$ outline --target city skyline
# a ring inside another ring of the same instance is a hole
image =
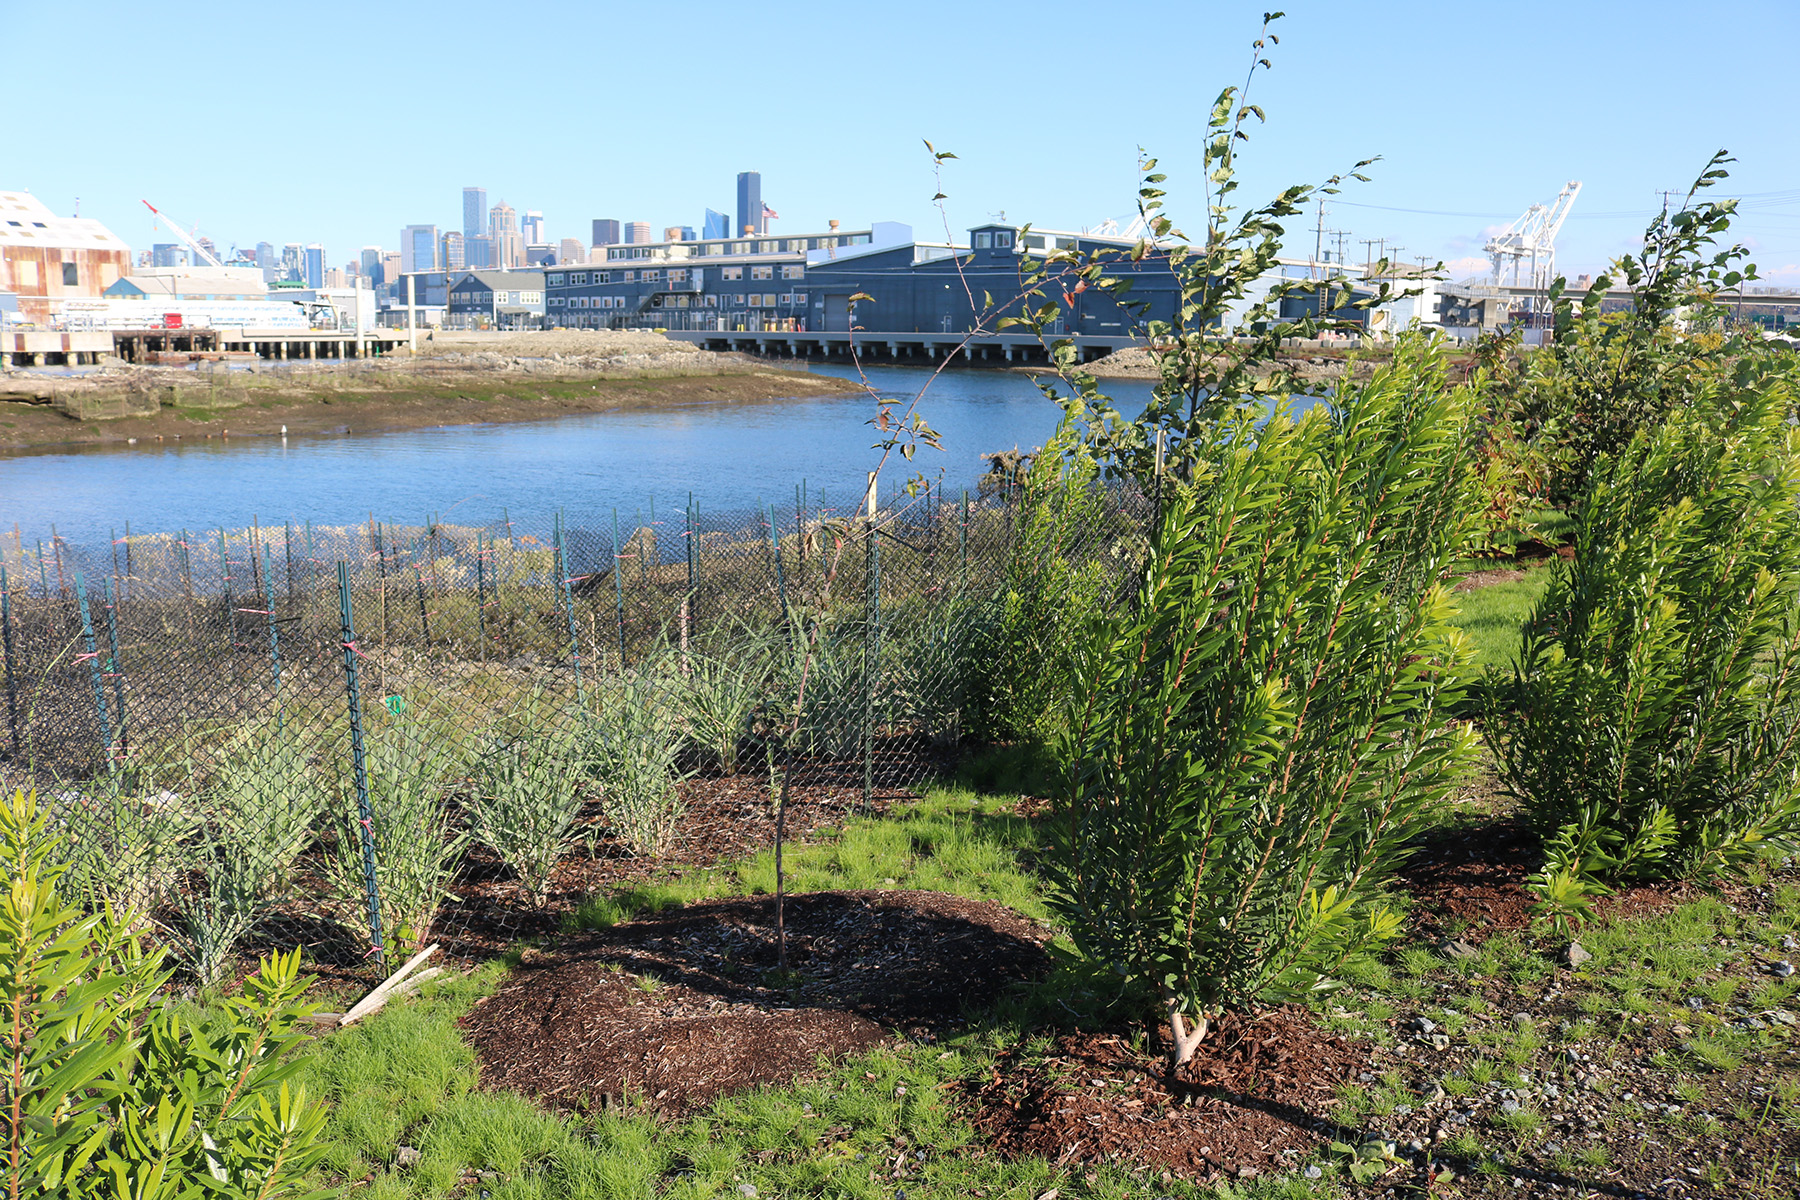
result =
[[[577,150],[571,122],[422,91],[432,118],[328,160],[287,153],[168,156],[149,142],[87,157],[29,138],[11,154],[5,185],[29,189],[57,212],[96,216],[137,249],[162,241],[138,200],[144,196],[221,245],[320,241],[334,263],[414,222],[462,227],[453,199],[472,181],[545,214],[550,240],[576,235],[603,213],[653,226],[700,224],[738,171],[753,165],[767,177],[779,232],[890,218],[942,236],[1001,213],[1051,228],[1080,228],[1132,216],[1140,145],[1159,158],[1177,225],[1198,229],[1205,199],[1196,176],[1204,111],[1221,85],[1242,83],[1261,8],[1198,0],[1072,48],[1068,69],[1045,73],[1041,54],[1018,46],[1096,25],[1092,10],[1068,0],[965,6],[922,0],[904,15],[796,3],[724,37],[682,47],[680,67],[707,76],[785,60],[799,36],[819,55],[857,54],[856,76],[906,78],[904,103],[881,102],[852,88],[846,100],[783,113],[756,103],[754,120],[719,119],[716,97],[675,98],[658,122],[610,122]],[[1329,201],[1323,224],[1359,253],[1363,239],[1470,266],[1485,236],[1577,178],[1586,186],[1558,245],[1564,269],[1577,274],[1631,249],[1665,190],[1683,191],[1720,146],[1738,156],[1723,194],[1747,198],[1737,230],[1767,274],[1800,276],[1800,180],[1785,127],[1784,56],[1800,31],[1800,5],[1748,0],[1732,22],[1698,22],[1669,0],[1572,5],[1525,50],[1497,51],[1484,13],[1397,0],[1374,22],[1357,9],[1302,2],[1283,21],[1250,97],[1269,114],[1244,152],[1240,200],[1259,203],[1290,183],[1320,180],[1376,155],[1370,178]],[[466,3],[354,6],[325,0],[305,14],[197,3],[180,6],[193,25],[230,25],[241,45],[283,45],[301,61],[326,61],[345,44],[422,61],[455,62],[485,10]],[[583,111],[586,71],[544,69],[598,44],[658,45],[668,18],[650,10],[549,2],[533,18],[556,34],[551,52],[496,57],[492,89],[525,95],[536,114]],[[170,74],[152,97],[162,120],[198,122],[227,105],[245,136],[295,120],[293,90],[271,87],[257,54],[222,54],[203,72]],[[57,95],[62,125],[104,127],[108,115],[136,103],[127,80],[98,72],[73,90],[53,59],[25,57],[9,79],[20,96]],[[109,38],[148,64],[191,56],[192,38],[158,12],[106,0],[88,7]],[[1688,81],[1647,88],[1639,78],[1676,63],[1728,63],[1719,95],[1699,95]],[[54,44],[68,18],[51,5],[10,12],[8,33],[21,44]],[[675,59],[650,52],[615,62],[613,87],[632,95],[666,74]],[[702,30],[737,10],[702,0],[681,18]],[[347,91],[353,122],[374,119],[377,91]],[[1311,254],[1316,220],[1294,221],[1288,249]],[[958,155],[935,171],[923,138]],[[312,165],[322,186],[295,184]]]

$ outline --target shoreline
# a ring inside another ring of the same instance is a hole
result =
[[[746,356],[698,351],[660,337],[611,338],[586,353],[522,356],[519,351],[535,349],[526,335],[500,335],[506,342],[447,338],[421,356],[323,363],[256,364],[254,372],[125,366],[81,376],[10,376],[0,382],[0,457],[73,449],[301,435],[385,432],[434,427],[512,423],[611,411],[744,403],[860,392],[855,381],[776,367]]]

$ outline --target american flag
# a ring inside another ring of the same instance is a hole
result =
[[[765,220],[773,220],[780,219],[778,213],[765,203],[762,206],[762,214]]]

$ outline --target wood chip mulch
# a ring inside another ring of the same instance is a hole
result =
[[[556,1108],[584,1109],[638,1101],[660,1115],[683,1115],[726,1093],[818,1074],[820,1060],[854,1055],[899,1033],[926,1039],[960,1023],[969,1008],[990,1002],[1013,983],[1041,977],[1048,970],[1047,931],[1000,905],[928,891],[852,891],[789,896],[785,909],[790,975],[778,973],[773,897],[738,898],[674,909],[570,940],[528,957],[512,979],[463,1018],[466,1037],[477,1051],[485,1087],[516,1090]]]
[[[1144,1164],[1202,1183],[1292,1169],[1302,1155],[1345,1133],[1320,1115],[1337,1106],[1333,1090],[1365,1070],[1369,1051],[1317,1029],[1303,1011],[1283,1007],[1254,1015],[1229,1015],[1171,1081],[1164,1058],[1151,1058],[1105,1032],[1069,1034],[1056,1041],[1054,1054],[1028,1060],[1021,1050],[1005,1056],[990,1078],[974,1083],[964,1095],[976,1126],[993,1150],[1008,1157],[1041,1156],[1060,1166],[1115,1161]]]

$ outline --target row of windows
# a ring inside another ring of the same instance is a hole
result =
[[[589,308],[609,309],[626,307],[626,300],[622,297],[605,296],[591,297],[566,297],[552,296],[548,301],[548,307]]]
[[[547,286],[554,288],[569,286],[575,287],[611,283],[615,272],[573,272],[568,274],[554,273],[547,276]],[[652,268],[640,271],[626,270],[620,273],[620,282],[660,282],[665,276],[665,270]],[[674,283],[703,280],[703,271],[699,268],[670,268],[666,270],[667,281]],[[755,280],[770,280],[775,278],[775,267],[771,265],[757,265],[750,268],[750,279]],[[781,266],[779,278],[791,280],[805,278],[805,267],[797,264]],[[723,281],[741,281],[744,277],[744,267],[721,267],[718,276]]]
[[[721,296],[711,295],[692,297],[686,295],[656,296],[651,299],[653,307],[721,307],[721,298],[726,307],[781,307],[804,306],[808,303],[808,293],[750,293]],[[609,296],[585,297],[553,297],[548,302],[549,308],[594,309],[623,309],[631,306],[626,298]]]

